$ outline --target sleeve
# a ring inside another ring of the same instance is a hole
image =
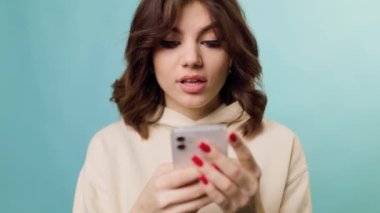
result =
[[[283,213],[312,213],[312,205],[309,180],[309,175],[306,161],[304,153],[301,145],[297,137],[295,135],[293,142],[292,152],[290,162],[288,176],[283,198],[281,203],[280,212]]]
[[[108,163],[106,152],[103,146],[102,141],[99,136],[95,136],[92,140],[89,146],[87,153],[86,159],[84,165],[81,170],[79,176],[77,183],[73,207],[73,213],[96,213],[119,212],[116,205],[111,193],[110,188],[107,183],[109,183],[108,176],[105,174],[109,173],[106,166]]]

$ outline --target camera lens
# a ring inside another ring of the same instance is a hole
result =
[[[181,136],[179,137],[177,137],[177,141],[180,142],[184,142],[185,140],[185,138]]]
[[[187,147],[183,144],[181,144],[176,147],[180,150],[183,150]]]

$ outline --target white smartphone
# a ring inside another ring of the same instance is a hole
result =
[[[201,152],[198,147],[200,141],[204,140],[224,154],[227,154],[228,143],[227,140],[227,131],[225,125],[197,125],[199,126],[182,127],[174,128],[171,133],[172,152],[174,168],[178,168],[188,166],[192,164],[191,158],[196,154],[201,156]]]

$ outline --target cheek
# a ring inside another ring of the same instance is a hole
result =
[[[229,59],[226,57],[224,57],[224,59],[219,61],[215,61],[213,69],[214,71],[214,77],[217,82],[218,82],[219,86],[223,86],[228,76],[229,72]]]
[[[215,50],[211,52],[207,52],[207,57],[208,61],[210,61],[212,66],[218,67],[217,66],[221,69],[225,70],[229,65],[230,61],[230,57],[225,50],[221,49],[217,50]]]
[[[163,79],[165,75],[165,73],[163,72],[165,69],[165,64],[162,62],[165,62],[165,60],[162,60],[162,54],[158,53],[154,53],[152,58],[154,74],[156,78],[156,80],[160,87],[162,88],[164,87],[163,83],[164,83]]]
[[[153,54],[153,67],[157,75],[164,74],[168,70],[172,70],[172,67],[174,63],[175,65],[174,57],[169,54],[166,52],[158,52]]]
[[[214,67],[212,69],[218,74],[220,78],[222,78],[228,75],[229,70],[230,60],[228,56],[222,53],[220,57],[213,58],[215,59],[210,61],[212,61],[212,64],[209,64]]]
[[[159,53],[154,53],[152,58],[154,71],[157,73],[155,74],[159,74],[157,72],[157,70],[160,70],[163,65],[162,63],[163,61],[161,58],[161,54]]]

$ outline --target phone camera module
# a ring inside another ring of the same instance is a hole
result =
[[[177,141],[180,142],[184,142],[185,140],[185,138],[181,136],[179,137],[177,137]]]
[[[177,144],[177,148],[180,150],[183,150],[187,147],[183,144],[179,144],[178,146]]]

